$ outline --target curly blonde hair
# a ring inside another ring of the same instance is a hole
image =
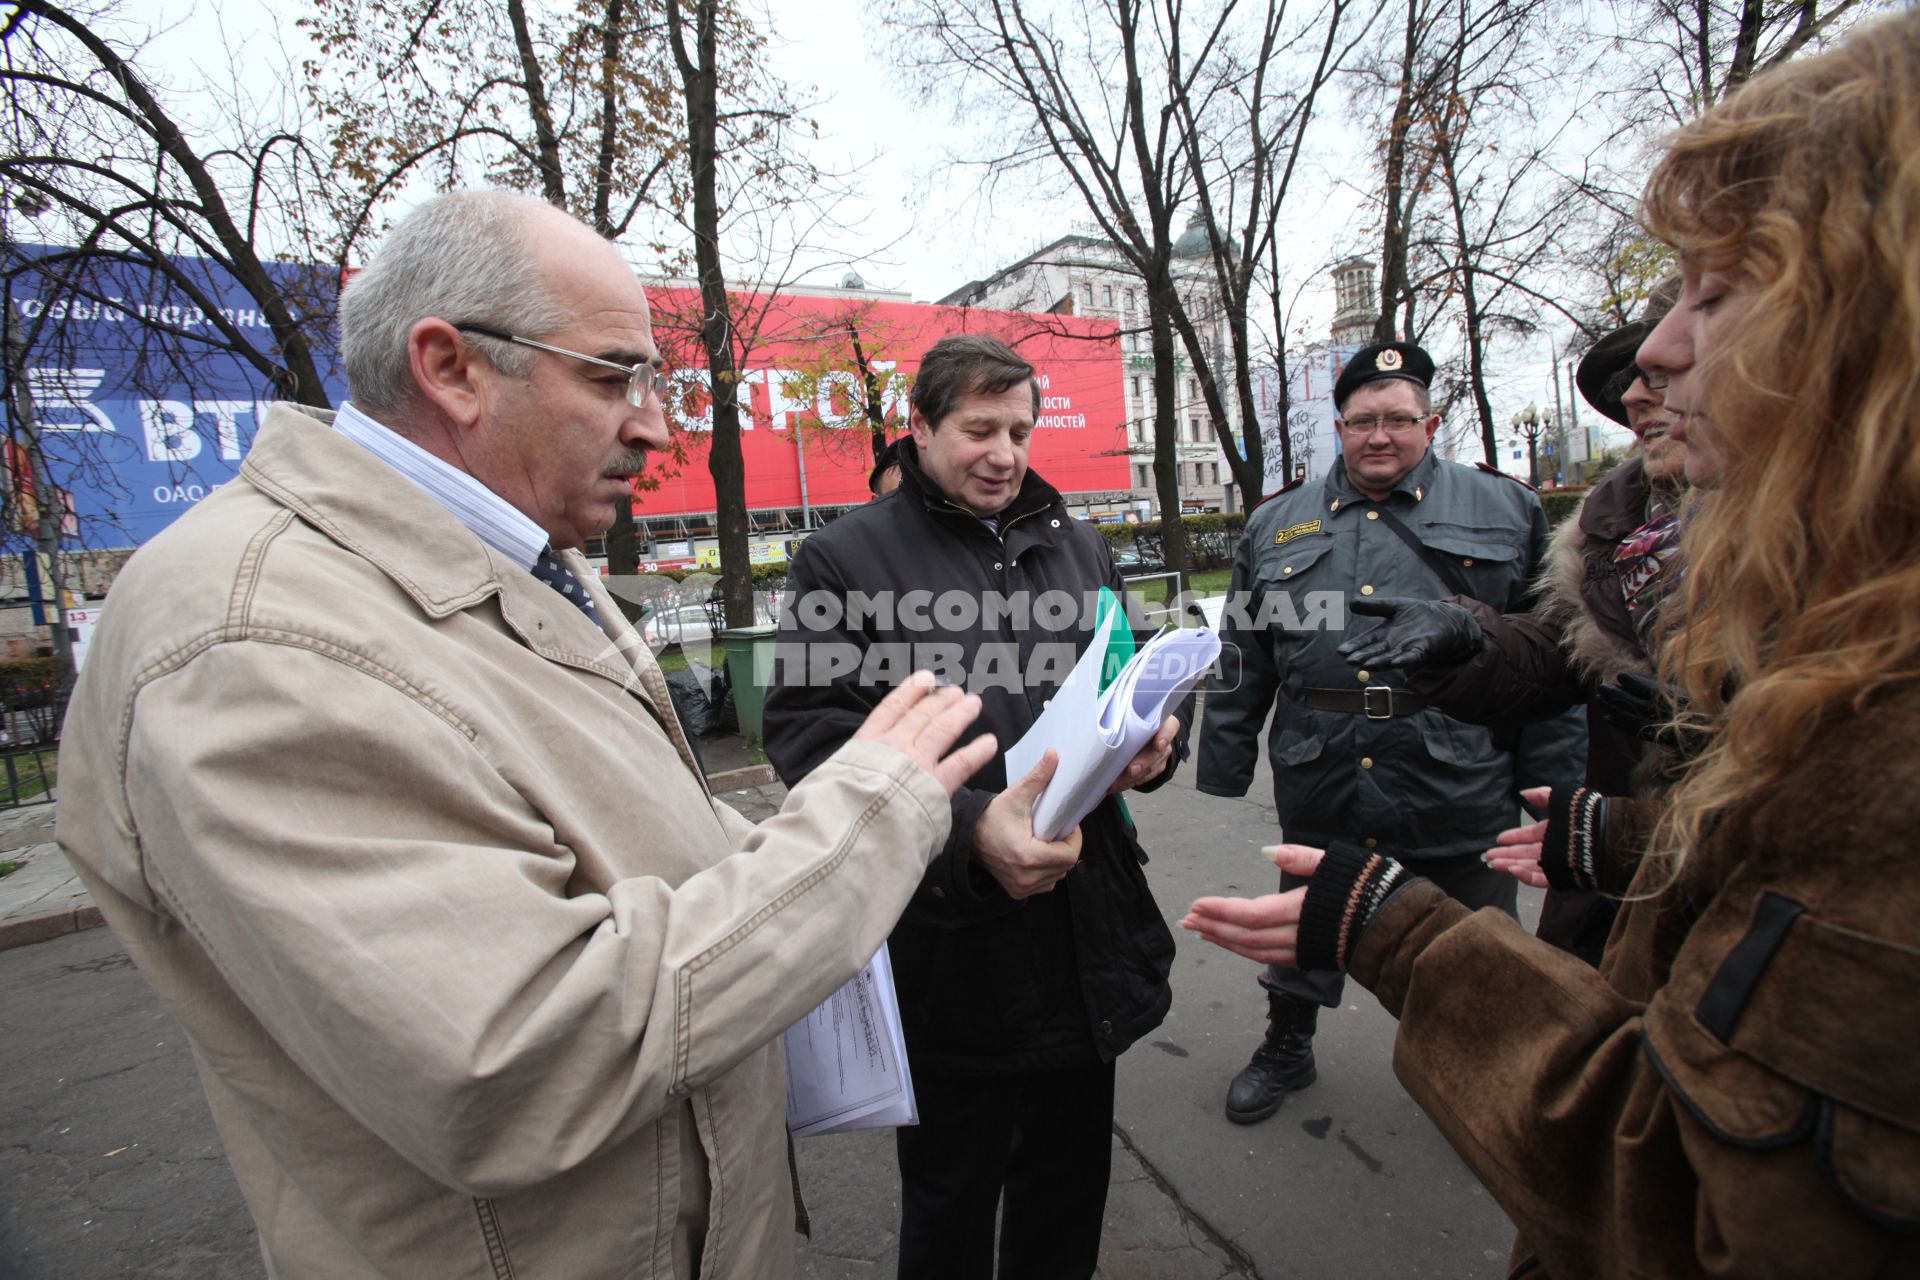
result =
[[[1811,734],[1836,715],[1859,711],[1888,687],[1920,677],[1920,234],[1920,12],[1864,26],[1831,52],[1772,70],[1672,138],[1646,189],[1644,218],[1650,230],[1705,270],[1726,273],[1751,291],[1751,303],[1724,325],[1724,340],[1695,366],[1726,454],[1722,488],[1703,495],[1683,537],[1689,571],[1679,629],[1660,653],[1660,674],[1692,703],[1681,720],[1707,743],[1676,787],[1653,844],[1673,880],[1716,816],[1751,799],[1788,770]]]

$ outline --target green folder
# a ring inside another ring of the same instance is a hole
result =
[[[1113,628],[1108,637],[1106,652],[1101,668],[1099,691],[1104,693],[1135,654],[1136,642],[1121,600],[1111,588],[1102,586],[1097,599],[1095,637],[1111,614],[1114,618]],[[1114,797],[1129,828],[1136,829],[1123,794]]]
[[[1110,615],[1114,618],[1113,629],[1109,636],[1098,691],[1104,693],[1132,657],[1136,649],[1135,639],[1120,599],[1110,587],[1102,587],[1097,598],[1095,637]]]

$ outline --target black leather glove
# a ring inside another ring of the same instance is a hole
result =
[[[1383,617],[1382,625],[1342,643],[1337,651],[1355,667],[1389,667],[1404,670],[1461,664],[1479,653],[1484,643],[1483,631],[1469,609],[1449,602],[1384,597],[1355,599],[1349,607],[1354,614]]]
[[[1594,686],[1589,703],[1615,728],[1649,742],[1658,741],[1660,728],[1672,719],[1674,704],[1657,680],[1635,672],[1624,672],[1615,682]]]
[[[1704,737],[1700,733],[1674,729],[1671,724],[1677,713],[1688,705],[1678,691],[1667,688],[1649,676],[1626,671],[1613,683],[1594,686],[1589,699],[1590,706],[1611,724],[1624,732],[1677,753],[1683,759],[1692,759],[1704,746]]]

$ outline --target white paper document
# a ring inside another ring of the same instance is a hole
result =
[[[918,1120],[888,951],[884,943],[863,971],[783,1034],[788,1076],[788,1126],[795,1138],[852,1130],[917,1124]]]
[[[1034,808],[1033,831],[1043,839],[1060,840],[1093,810],[1130,761],[1144,748],[1173,708],[1212,666],[1221,648],[1216,633],[1205,627],[1163,630],[1137,652],[1102,693],[1098,684],[1111,630],[1124,619],[1116,612],[1104,615],[1098,632],[1070,675],[1029,730],[1006,753],[1006,774],[1009,785],[1030,770],[1050,748],[1059,753],[1058,769]]]

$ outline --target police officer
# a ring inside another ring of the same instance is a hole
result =
[[[1268,740],[1278,817],[1287,840],[1320,846],[1337,839],[1387,847],[1466,905],[1515,912],[1517,882],[1479,861],[1500,831],[1514,824],[1521,785],[1578,779],[1583,762],[1581,722],[1556,723],[1535,742],[1495,741],[1489,730],[1450,719],[1407,690],[1394,669],[1354,669],[1337,646],[1366,627],[1375,601],[1470,595],[1506,612],[1523,609],[1547,543],[1548,523],[1531,488],[1496,471],[1442,461],[1430,449],[1440,419],[1431,410],[1432,359],[1416,345],[1397,342],[1364,347],[1348,362],[1334,389],[1341,457],[1322,484],[1296,480],[1251,512],[1237,550],[1223,629],[1222,679],[1207,693],[1197,788],[1212,795],[1241,796],[1253,780],[1259,730],[1277,704]],[[1228,1089],[1227,1118],[1248,1125],[1272,1116],[1288,1092],[1314,1082],[1312,1040],[1319,1010],[1339,1003],[1343,975],[1270,967],[1259,979],[1269,995],[1269,1026],[1262,1045]],[[1515,749],[1545,754],[1545,768],[1518,761]]]

